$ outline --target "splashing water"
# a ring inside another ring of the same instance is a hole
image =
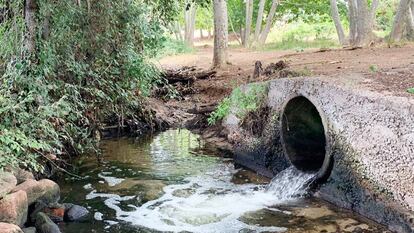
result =
[[[275,210],[272,206],[293,200],[306,194],[307,185],[314,175],[302,173],[291,167],[278,174],[268,186],[262,186],[250,184],[236,185],[231,182],[232,175],[236,172],[230,165],[223,164],[203,175],[187,178],[185,184],[165,186],[164,190],[165,194],[156,200],[150,201],[139,207],[129,205],[129,207],[136,209],[132,211],[123,211],[118,205],[124,199],[117,195],[106,195],[92,192],[88,198],[101,197],[106,197],[105,204],[116,212],[117,219],[128,222],[140,228],[151,229],[159,231],[178,232],[186,231],[193,232],[240,232],[240,230],[253,230],[257,232],[270,231],[274,232],[285,231],[285,228],[275,227],[265,227],[250,225],[238,220],[245,214],[267,208]]]

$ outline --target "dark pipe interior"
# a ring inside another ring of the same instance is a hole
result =
[[[306,98],[301,96],[302,97],[297,97],[289,101],[285,109],[282,120],[282,135],[286,153],[293,165],[298,169],[304,171],[317,171],[322,167],[326,152],[325,148],[326,144],[325,132],[321,118],[315,106]]]

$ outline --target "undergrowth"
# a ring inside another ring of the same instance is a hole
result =
[[[213,125],[228,116],[231,112],[235,114],[238,118],[242,119],[250,112],[257,110],[260,106],[266,94],[267,86],[266,84],[253,84],[246,86],[247,90],[243,90],[239,87],[233,90],[232,94],[224,99],[218,106],[215,111],[212,112],[208,119],[209,125]]]
[[[22,167],[41,173],[46,162],[56,165],[64,164],[63,159],[87,151],[96,152],[97,133],[105,123],[122,124],[124,119],[135,121],[150,121],[151,116],[142,99],[149,94],[152,86],[160,82],[158,69],[148,61],[159,50],[163,35],[162,24],[168,17],[173,8],[169,1],[130,1],[126,0],[114,1],[107,0],[91,1],[94,6],[89,8],[86,4],[79,5],[74,1],[38,0],[36,12],[36,48],[34,52],[29,52],[25,45],[26,26],[24,20],[24,1],[11,1],[8,5],[0,0],[5,18],[0,25],[0,73],[2,77],[0,85],[0,169],[7,167]]]

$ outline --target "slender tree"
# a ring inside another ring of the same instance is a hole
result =
[[[248,47],[249,45],[250,36],[252,24],[253,12],[254,8],[253,4],[253,0],[246,0],[246,18],[244,35],[243,39],[243,43],[244,47]]]
[[[186,42],[188,46],[194,46],[194,38],[195,26],[196,18],[197,6],[195,2],[188,2],[186,7],[185,8],[185,42]]]
[[[213,10],[214,12],[214,45],[213,68],[219,68],[227,63],[228,55],[228,24],[227,5],[226,0],[214,0]]]
[[[24,16],[26,27],[27,32],[26,33],[25,42],[25,46],[29,54],[34,54],[36,49],[36,14],[37,4],[36,0],[26,0],[25,3],[25,16]]]
[[[341,21],[336,0],[330,0],[331,11],[331,15],[335,25],[338,36],[339,41],[341,45],[345,45],[346,43],[345,35],[343,27]]]
[[[279,4],[279,0],[273,0],[272,5],[267,18],[266,24],[262,33],[261,34],[260,38],[259,43],[263,45],[266,41],[269,33],[273,24],[274,19],[277,8]]]
[[[257,42],[259,39],[260,34],[262,27],[263,17],[264,11],[266,0],[260,0],[259,5],[258,13],[256,21],[255,31],[254,38],[254,42]]]

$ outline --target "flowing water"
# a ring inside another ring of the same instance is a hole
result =
[[[61,182],[64,201],[84,205],[91,211],[91,218],[82,222],[61,225],[62,230],[67,233],[98,232],[362,232],[382,232],[383,228],[367,220],[314,199],[305,197],[307,193],[307,185],[314,178],[314,174],[301,173],[292,167],[280,173],[267,185],[266,179],[246,170],[235,169],[231,160],[210,149],[195,135],[186,130],[171,130],[152,137],[142,138],[136,141],[129,139],[107,141],[102,144],[104,162],[99,166],[93,158],[85,157],[79,161],[79,173],[84,179],[67,178]]]

